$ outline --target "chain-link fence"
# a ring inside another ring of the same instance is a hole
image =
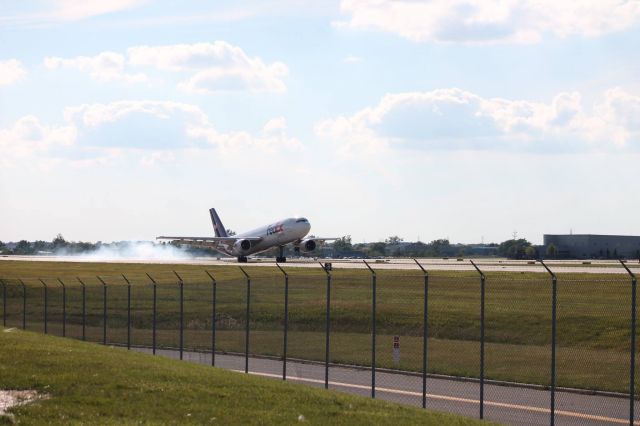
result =
[[[481,265],[459,271],[432,273],[417,261],[414,269],[379,268],[375,263],[360,269],[334,269],[323,263],[315,269],[287,267],[269,268],[238,267],[237,275],[217,279],[215,270],[200,274],[145,274],[69,279],[2,279],[2,325],[161,354],[217,366],[434,409],[510,423],[561,424],[634,423],[636,399],[636,278],[623,262],[619,274],[595,275],[572,273],[554,274],[553,270],[484,273]]]

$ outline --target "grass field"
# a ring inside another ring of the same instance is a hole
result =
[[[308,424],[390,424],[467,425],[480,424],[479,421],[372,400],[270,379],[248,376],[204,366],[70,340],[15,330],[8,332],[0,327],[0,389],[14,389],[35,390],[50,397],[12,410],[17,422],[26,424],[293,424],[301,414]],[[11,423],[7,417],[0,417],[0,423]]]
[[[147,272],[161,283],[158,287],[158,345],[178,346],[179,308],[177,278],[170,270],[175,268],[184,279],[185,348],[207,349],[210,345],[212,287],[202,266],[180,265],[21,262],[1,261],[0,278],[23,277],[28,287],[27,328],[41,330],[43,314],[43,287],[32,278],[48,277],[50,332],[61,334],[61,288],[51,277],[61,277],[67,284],[68,335],[80,336],[80,288],[74,277],[82,276],[87,285],[87,333],[91,340],[102,340],[102,288],[94,275],[101,275],[108,284],[108,341],[122,343],[126,342],[126,285],[120,274],[124,273],[132,282],[132,320],[134,344],[151,344],[152,290]],[[628,277],[624,275],[559,274],[558,296],[558,386],[628,392],[630,289]],[[486,290],[486,375],[495,379],[544,384],[549,382],[551,326],[551,282],[545,273],[487,273]],[[480,284],[477,274],[469,272],[432,272],[429,281],[429,368],[431,372],[467,376],[479,376]],[[377,296],[378,366],[418,371],[421,367],[421,345],[424,284],[420,271],[386,270],[377,272]],[[371,275],[365,270],[339,270],[332,272],[331,317],[331,361],[366,365],[370,364],[371,298]],[[326,274],[319,268],[315,270],[289,268],[289,357],[324,360],[324,339]],[[284,315],[284,283],[281,271],[268,267],[246,267],[252,278],[250,323],[252,354],[282,355],[282,331]],[[246,281],[237,266],[210,266],[208,270],[217,278],[217,350],[243,352],[246,302]],[[22,288],[11,283],[8,287],[8,318],[11,325],[21,325]],[[399,366],[392,363],[391,346],[393,334],[401,337],[401,360]]]

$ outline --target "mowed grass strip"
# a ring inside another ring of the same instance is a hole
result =
[[[297,423],[302,415],[306,424],[383,424],[472,425],[481,423],[475,420],[372,400],[275,380],[236,373],[205,366],[81,342],[12,329],[0,329],[0,389],[37,390],[50,398],[10,410],[21,424],[284,424]]]
[[[217,308],[218,350],[243,352],[246,305],[246,281],[236,265],[221,266],[109,263],[0,261],[0,277],[24,277],[28,287],[27,316],[28,329],[42,330],[43,290],[36,277],[61,277],[67,284],[67,310],[68,332],[78,338],[81,319],[80,288],[74,276],[83,276],[87,284],[87,322],[90,338],[101,339],[103,290],[94,275],[102,275],[108,284],[108,342],[126,343],[126,288],[122,272],[132,281],[132,312],[133,344],[150,344],[152,291],[146,271],[158,280],[158,345],[177,347],[179,320],[178,288],[173,268],[184,278],[185,348],[205,349],[210,345],[211,313],[211,284],[204,271],[209,270],[217,279]],[[558,385],[563,386],[624,392],[628,389],[628,364],[630,345],[630,282],[627,275],[560,274],[558,284],[557,328],[558,360]],[[542,384],[549,384],[551,328],[551,282],[548,274],[495,272],[487,274],[486,289],[485,335],[487,344],[486,376],[493,379]],[[429,367],[432,373],[479,376],[480,303],[480,280],[475,272],[430,272],[429,293]],[[378,366],[418,371],[421,367],[421,339],[423,331],[423,275],[417,270],[379,270],[377,274],[377,296]],[[371,300],[371,274],[366,270],[335,269],[332,274],[331,323],[332,361],[364,365],[370,364]],[[284,266],[289,273],[289,306],[290,356],[316,360],[324,359],[324,340],[326,275],[319,267],[315,270]],[[246,267],[252,278],[250,323],[253,354],[280,356],[284,315],[284,277],[276,267]],[[61,287],[54,279],[48,279],[50,332],[61,334]],[[8,325],[20,326],[22,317],[22,288],[13,280],[8,290]],[[389,354],[393,335],[401,336],[402,358],[400,365],[394,365]]]

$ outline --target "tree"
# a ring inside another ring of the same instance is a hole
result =
[[[548,245],[546,249],[546,256],[551,258],[555,258],[557,255],[557,247],[552,243]]]
[[[47,248],[48,243],[44,241],[40,240],[38,240],[33,243],[33,248],[34,252],[45,251]]]
[[[62,235],[63,234],[58,233],[56,237],[54,238],[52,242],[54,250],[57,249],[65,247],[68,245],[67,241],[66,241]]]
[[[236,234],[236,232],[231,229],[227,229],[226,232],[228,236],[235,236]]]
[[[28,241],[24,240],[20,240],[17,244],[13,251],[14,254],[26,255],[34,253],[31,245]]]
[[[526,257],[526,248],[531,246],[531,243],[525,239],[513,239],[502,242],[498,247],[498,254],[505,257],[513,259],[522,259]]]
[[[7,248],[5,243],[1,241],[0,242],[0,253],[3,253],[6,249]]]
[[[525,248],[525,254],[528,259],[535,259],[537,254],[537,250],[533,246],[529,246]]]
[[[353,250],[352,240],[350,235],[346,235],[334,241],[333,245],[334,251],[339,252],[348,252]]]
[[[369,248],[368,255],[369,256],[385,256],[386,254],[386,243],[384,242],[375,242],[377,243],[372,243]]]
[[[404,240],[396,235],[397,236],[391,236],[385,240],[385,243],[392,245],[396,245],[404,241]]]
[[[448,239],[438,239],[432,241],[428,244],[429,248],[426,252],[430,252],[434,256],[440,256],[446,254],[450,247],[450,243]]]

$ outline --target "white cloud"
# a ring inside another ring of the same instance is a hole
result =
[[[369,29],[393,33],[416,42],[462,42],[475,43],[498,42],[537,42],[547,35],[563,38],[574,36],[592,37],[629,28],[640,21],[640,1],[602,0],[573,1],[567,0],[441,0],[423,1],[401,0],[341,0],[341,10],[350,16],[347,21],[337,22],[336,25],[357,29]]]
[[[47,126],[41,123],[36,117],[29,115],[17,120],[11,127],[4,129],[0,129],[0,150],[3,154],[0,160],[0,167],[14,167],[17,161],[25,159],[30,160],[36,158],[41,158],[57,148],[69,147],[76,143],[77,137],[76,129],[72,126],[67,125],[55,126]]]
[[[6,85],[10,85],[20,80],[25,77],[26,71],[24,67],[21,62],[15,59],[8,59],[10,60],[0,61],[0,86]]]
[[[101,81],[113,81],[118,80],[132,83],[149,81],[147,75],[139,72],[140,68],[151,69],[178,75],[181,80],[176,87],[194,93],[209,93],[235,91],[266,92],[286,92],[286,86],[283,80],[288,74],[288,67],[279,61],[267,65],[258,57],[251,58],[241,48],[222,41],[211,43],[182,44],[159,46],[139,46],[128,48],[126,56],[116,52],[102,52],[94,56],[81,56],[73,58],[48,57],[44,59],[45,67],[52,70],[67,68],[75,69],[87,73],[94,79]]]
[[[51,17],[67,21],[72,21],[84,19],[100,15],[111,13],[128,9],[138,6],[146,2],[146,0],[111,0],[107,1],[97,0],[53,0],[53,9],[48,13]]]
[[[19,119],[10,128],[0,129],[0,149],[3,154],[0,167],[10,167],[25,159],[27,165],[36,165],[69,162],[77,166],[103,164],[111,162],[119,157],[128,156],[137,160],[141,165],[148,166],[176,161],[182,151],[214,152],[221,155],[256,156],[286,151],[299,151],[302,147],[301,141],[287,134],[286,121],[282,116],[268,121],[261,131],[254,133],[243,131],[222,132],[215,128],[208,116],[198,106],[170,101],[126,100],[105,104],[89,104],[65,108],[64,113],[64,122],[56,125],[45,125],[36,117],[26,116]]]
[[[120,80],[130,83],[143,82],[148,78],[143,74],[128,74],[124,72],[125,64],[125,59],[123,55],[113,52],[103,52],[93,56],[79,56],[74,58],[46,57],[43,62],[45,67],[51,70],[55,70],[63,68],[69,68],[78,70],[89,74],[93,79],[104,82]]]
[[[620,147],[640,143],[640,97],[628,93],[620,89],[613,89],[606,92],[602,100],[589,109],[585,108],[580,93],[560,93],[549,103],[545,103],[497,98],[485,98],[469,92],[455,89],[440,89],[429,92],[412,92],[385,95],[376,106],[366,108],[348,117],[342,116],[321,122],[316,127],[316,133],[322,137],[336,142],[341,153],[355,155],[385,151],[394,145],[407,146],[418,149],[527,149],[543,151],[583,149],[587,146],[596,146],[603,149],[614,144]]]
[[[208,123],[203,126],[192,126],[187,131],[189,136],[194,139],[202,139],[215,146],[221,153],[231,155],[246,152],[250,150],[258,149],[263,152],[274,153],[283,148],[290,150],[299,150],[304,146],[297,138],[289,137],[286,130],[286,121],[283,116],[271,120],[267,122],[259,134],[255,135],[243,131],[237,132],[221,133]]]
[[[0,21],[5,25],[19,27],[35,27],[39,26],[78,21],[115,12],[119,12],[139,6],[147,2],[147,0],[111,0],[107,1],[95,0],[37,0],[28,4],[29,7],[25,9],[22,4],[24,2],[14,2],[17,4],[12,5],[8,1],[5,6],[10,9],[0,17]],[[15,13],[11,13],[11,6],[13,6]]]
[[[161,120],[170,120],[175,118],[179,115],[185,116],[200,123],[207,123],[206,115],[199,107],[189,104],[171,101],[133,100],[124,100],[105,104],[98,103],[92,104],[84,104],[77,107],[71,107],[65,108],[64,116],[67,121],[77,121],[81,126],[92,128],[122,120],[126,117],[136,113],[141,114],[149,115]]]
[[[148,154],[143,156],[140,160],[140,164],[144,166],[152,166],[163,163],[173,163],[176,159],[175,153],[172,151],[165,151],[159,150],[161,151],[154,151]]]
[[[267,65],[258,57],[250,58],[241,48],[222,41],[211,43],[182,44],[159,46],[143,46],[133,47],[128,49],[129,62],[135,66],[151,66],[161,70],[176,72],[188,72],[193,73],[188,79],[181,82],[178,87],[192,92],[209,93],[220,91],[232,91],[239,90],[281,92],[286,91],[286,86],[282,80],[288,73],[288,68],[282,62],[277,62]]]

